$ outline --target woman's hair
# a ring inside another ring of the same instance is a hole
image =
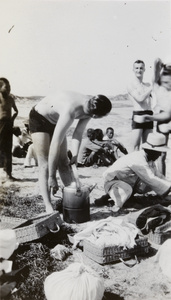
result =
[[[7,79],[2,77],[1,79],[0,77],[0,81],[3,81],[5,83],[7,90],[8,95],[9,94],[11,90],[10,84],[8,80]]]
[[[100,116],[98,117],[104,116],[110,112],[112,108],[112,104],[111,102],[106,96],[102,95],[97,95],[90,99],[88,103],[88,108],[89,112],[93,115]]]

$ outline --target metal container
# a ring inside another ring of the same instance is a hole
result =
[[[86,222],[90,220],[90,200],[89,195],[95,185],[90,187],[83,186],[79,189],[72,187],[64,187],[63,190],[63,220],[68,223],[81,223]]]
[[[90,220],[90,213],[89,194],[89,189],[86,187],[82,187],[81,190],[77,190],[77,188],[69,187],[64,187],[63,192],[63,218],[65,222],[70,223],[82,223]]]

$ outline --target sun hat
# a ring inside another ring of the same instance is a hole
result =
[[[165,152],[169,150],[169,149],[166,145],[166,139],[165,135],[155,132],[157,133],[150,133],[148,134],[146,142],[143,145],[142,143],[142,148],[145,149],[153,150],[154,151]]]

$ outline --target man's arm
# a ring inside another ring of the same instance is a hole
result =
[[[79,150],[82,138],[82,136],[88,122],[89,122],[90,118],[85,118],[87,119],[83,119],[79,120],[73,134],[72,139],[72,152],[73,156],[70,162],[72,164],[76,163],[77,161],[77,157]]]
[[[140,102],[142,102],[151,94],[152,88],[151,86],[147,87],[146,91],[145,92],[141,90],[140,91],[137,87],[133,86],[132,87],[131,85],[127,87],[128,94],[133,97],[135,101]]]
[[[165,111],[162,112],[157,114],[149,115],[144,115],[144,120],[147,121],[157,121],[166,122],[171,120],[171,111],[169,112],[168,110],[167,112]]]
[[[132,164],[131,168],[141,180],[149,186],[150,186],[151,189],[157,193],[155,194],[161,195],[161,196],[166,193],[169,189],[171,185],[171,183],[166,180],[166,178],[160,178],[155,174],[156,170],[155,163],[152,171],[152,167],[149,166],[147,162],[143,161],[145,162],[137,165],[136,164]]]
[[[153,79],[153,83],[157,83],[157,84],[159,83],[160,75],[161,70],[163,66],[163,64],[160,58],[157,58],[154,63],[154,72]]]

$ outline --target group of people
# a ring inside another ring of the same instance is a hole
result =
[[[167,181],[165,176],[156,167],[154,163],[160,156],[166,157],[167,146],[167,141],[170,128],[163,133],[161,124],[165,123],[169,126],[171,119],[171,106],[169,101],[171,93],[171,69],[170,65],[163,64],[159,58],[155,63],[154,81],[152,85],[143,82],[143,77],[145,70],[145,65],[143,61],[138,60],[133,64],[134,79],[128,86],[128,93],[133,103],[132,134],[133,152],[128,154],[126,148],[114,138],[114,131],[112,127],[107,128],[105,135],[104,137],[102,129],[87,129],[87,140],[82,142],[83,133],[91,118],[101,118],[109,114],[112,108],[112,103],[105,95],[89,96],[74,92],[58,92],[44,98],[36,105],[31,110],[29,116],[29,127],[39,169],[39,179],[40,191],[44,201],[45,207],[47,213],[52,213],[53,209],[50,196],[56,194],[59,188],[56,175],[57,169],[64,186],[72,185],[75,181],[71,166],[72,164],[88,166],[101,163],[108,168],[103,174],[104,180],[104,187],[107,198],[112,198],[115,204],[116,210],[120,209],[127,200],[137,191],[145,193],[146,191],[151,189],[161,196],[167,195],[170,191],[171,187],[171,183]],[[18,112],[14,99],[10,93],[10,85],[7,79],[0,77],[0,153],[2,165],[7,175],[7,179],[12,179],[12,161],[11,157],[13,124]],[[78,121],[72,136],[72,148],[68,156],[66,132],[76,119]],[[158,112],[153,111],[153,94],[155,94],[156,100],[156,104],[159,108]],[[153,125],[154,121],[158,121],[157,132],[154,131]],[[124,155],[118,158],[117,153],[118,148]],[[12,109],[15,111],[12,116]]]
[[[128,153],[125,147],[118,141],[114,137],[114,130],[111,126],[106,129],[105,136],[103,133],[102,129],[98,128],[97,129],[89,128],[87,130],[87,138],[82,140],[78,155],[77,162],[77,167],[84,167],[95,166],[93,167],[102,166],[108,166],[114,163],[121,155],[121,153],[126,154]]]
[[[169,133],[171,130],[171,107],[170,103],[171,99],[171,61],[166,62],[165,65],[159,58],[154,61],[154,73],[152,81],[152,84],[144,82],[143,78],[145,70],[145,63],[140,60],[135,61],[133,65],[133,78],[130,82],[127,87],[128,94],[131,100],[133,105],[132,126],[132,151],[140,149],[140,144],[145,142],[149,133],[155,131],[159,132],[164,134],[166,138],[166,143],[168,143]],[[166,175],[166,166],[165,162],[166,158],[166,153],[163,153],[158,161],[158,166],[162,174]],[[154,121],[158,122],[156,128],[154,126]]]

